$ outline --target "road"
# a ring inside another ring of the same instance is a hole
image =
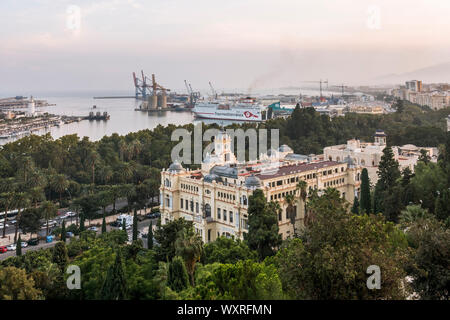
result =
[[[52,247],[58,242],[54,241],[50,243],[46,243],[42,239],[39,244],[35,246],[28,246],[22,249],[23,254],[30,250],[37,250]],[[147,233],[151,221],[154,227],[155,225],[156,227],[157,219],[145,219],[145,220],[138,222],[138,229],[141,233]],[[12,256],[16,256],[16,251],[9,251],[5,253],[0,253],[0,261]],[[107,224],[107,232],[114,230],[120,229],[121,228],[113,227]],[[144,244],[144,247],[147,248],[147,238],[141,238]],[[127,230],[130,240],[132,236],[132,228]],[[98,234],[101,233],[101,227],[97,232]],[[69,243],[70,238],[66,239]]]
[[[3,241],[1,237],[0,240],[0,245],[8,245],[13,243],[15,230],[15,225],[9,222],[16,219],[16,216],[8,219],[7,223],[8,227],[6,229],[6,237],[9,238],[5,241],[7,242]],[[127,202],[126,199],[118,199],[116,202],[116,210],[119,210],[127,206]],[[76,217],[66,218],[66,225],[69,220],[70,224],[76,221]],[[113,205],[110,205],[105,208],[107,213],[110,213],[113,209]],[[62,219],[58,216],[53,219],[57,221],[59,226],[62,224]],[[3,233],[3,221],[0,224],[0,237],[4,234]],[[62,214],[71,210],[67,209],[60,209],[59,213]],[[46,234],[45,233],[46,228],[42,228],[40,234],[41,236]],[[99,218],[103,214],[102,210],[98,210]],[[41,220],[42,224],[46,224],[44,220]],[[153,201],[157,200],[156,196]],[[89,222],[87,219],[86,223],[89,224]],[[147,210],[148,212],[148,207]],[[20,228],[19,231],[20,233]]]

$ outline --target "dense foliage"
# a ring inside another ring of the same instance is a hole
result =
[[[148,250],[138,238],[135,221],[133,241],[129,242],[126,230],[106,231],[106,224],[101,234],[84,230],[85,221],[116,212],[116,202],[125,201],[124,212],[157,202],[161,169],[169,166],[171,149],[177,143],[169,140],[175,126],[161,127],[121,136],[114,134],[95,143],[72,135],[53,140],[50,136],[31,136],[3,146],[0,151],[0,211],[21,208],[18,218],[20,231],[35,234],[40,230],[40,219],[51,220],[59,208],[68,206],[80,213],[79,227],[66,227],[79,236],[66,243],[61,241],[51,248],[30,251],[0,261],[0,299],[401,299],[411,297],[426,299],[448,299],[450,283],[449,261],[450,191],[450,135],[443,130],[443,120],[450,110],[433,111],[404,103],[397,113],[379,116],[351,114],[331,119],[308,108],[297,108],[289,118],[271,120],[258,126],[280,129],[280,142],[292,146],[295,152],[307,154],[320,152],[324,146],[340,143],[354,137],[369,141],[376,129],[386,130],[389,145],[415,144],[419,146],[439,146],[441,155],[437,164],[423,156],[413,171],[400,172],[389,148],[385,149],[379,172],[379,182],[373,187],[365,175],[361,198],[351,210],[335,189],[327,189],[320,195],[316,192],[307,192],[305,184],[299,184],[300,196],[308,217],[308,224],[295,231],[296,235],[282,242],[278,233],[278,205],[266,200],[262,192],[256,190],[249,200],[249,231],[244,240],[221,238],[205,245],[194,230],[192,222],[179,219],[163,225],[159,222],[155,231],[148,234]],[[81,271],[81,290],[67,290],[65,269],[70,265],[78,265]],[[367,269],[371,264],[381,267],[381,290],[369,290],[366,285]],[[230,127],[247,129],[256,125],[244,124]]]

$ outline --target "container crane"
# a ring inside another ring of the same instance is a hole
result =
[[[213,99],[217,99],[218,96],[217,93],[214,88],[211,82],[209,82],[209,85],[211,89],[213,97],[215,98]]]

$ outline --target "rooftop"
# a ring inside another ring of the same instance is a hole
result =
[[[342,163],[335,161],[324,161],[322,162],[310,163],[306,163],[296,164],[284,166],[279,168],[277,172],[273,174],[259,174],[258,176],[261,180],[265,180],[274,178],[286,175],[304,172],[314,170],[320,169],[337,165],[342,164]]]

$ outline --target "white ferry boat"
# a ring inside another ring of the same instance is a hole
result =
[[[195,105],[193,111],[196,118],[238,121],[261,121],[265,120],[265,107],[258,103],[257,104],[253,98],[245,98],[235,102],[233,101],[214,101],[200,102]]]

